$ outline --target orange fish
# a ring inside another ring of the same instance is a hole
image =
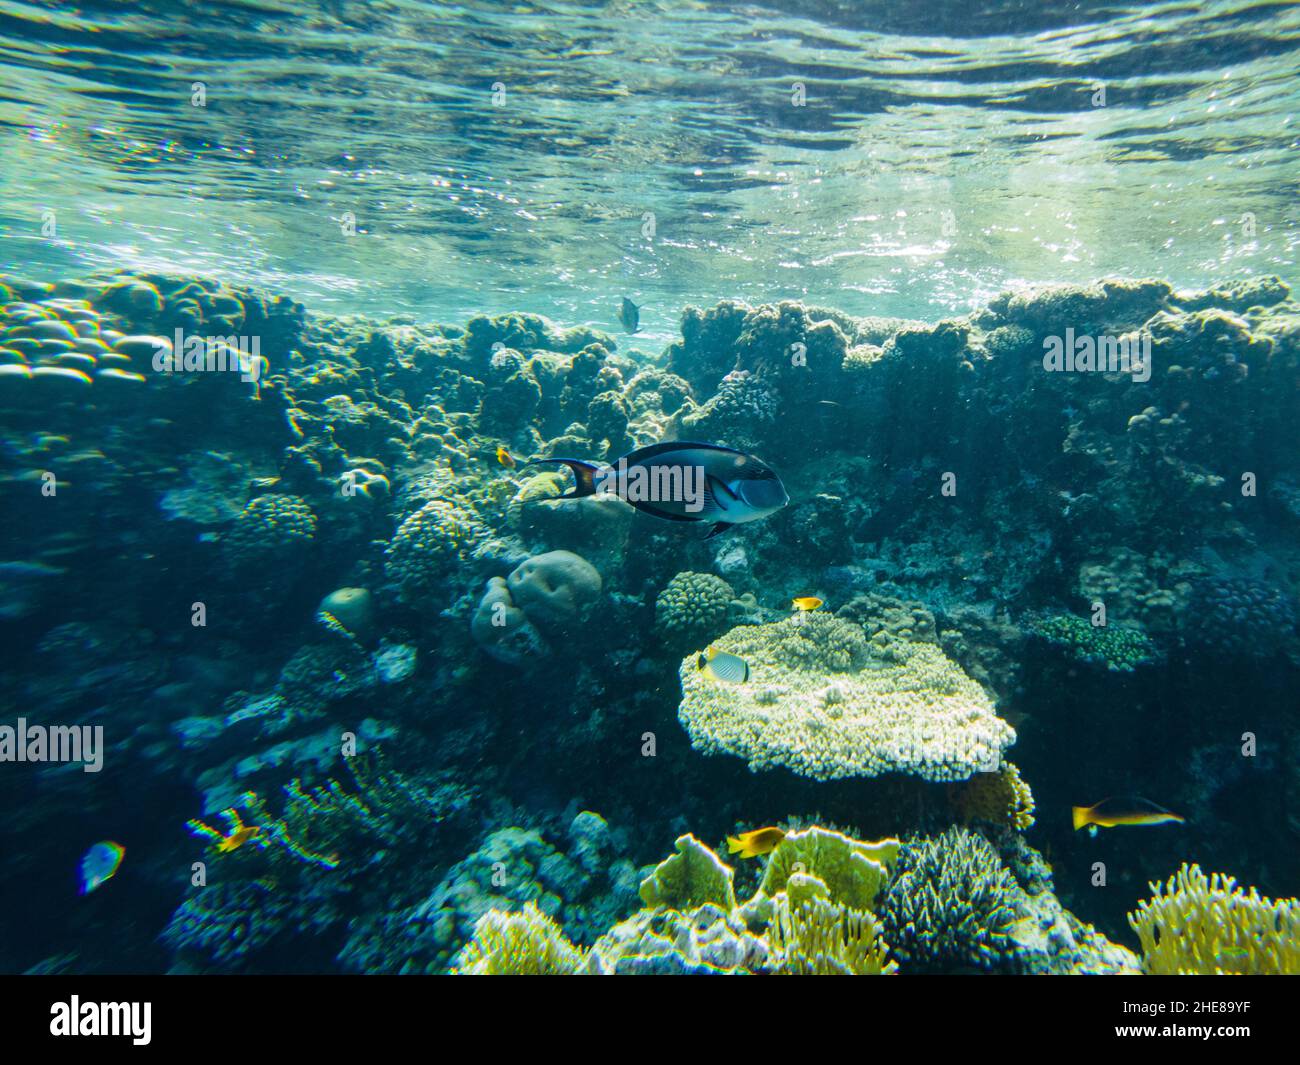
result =
[[[745,859],[769,853],[785,838],[785,831],[776,827],[766,827],[727,837],[728,853],[738,854],[740,858]]]
[[[260,835],[260,829],[255,826],[244,826],[219,840],[217,844],[217,852],[224,853],[236,850],[246,842]]]
[[[792,601],[793,606],[799,611],[805,612],[815,610],[823,605],[823,601],[819,598],[810,596],[794,598]]]
[[[504,445],[499,445],[496,451],[496,458],[499,464],[507,468],[515,468],[517,464],[515,459]]]

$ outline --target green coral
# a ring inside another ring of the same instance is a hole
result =
[[[911,841],[900,850],[896,875],[884,897],[881,910],[886,939],[907,971],[945,971],[970,967],[1006,971],[1014,968],[1017,948],[1013,935],[1018,894],[1017,884],[988,840],[968,830],[953,827],[939,836]]]
[[[533,902],[527,902],[521,912],[508,913],[492,909],[478,920],[473,938],[465,947],[452,970],[452,975],[573,975],[583,962],[583,953],[568,940],[556,922],[541,912]]]
[[[678,838],[675,843],[676,853],[657,866],[652,874],[640,884],[640,895],[647,908],[665,907],[682,910],[712,903],[730,911],[736,906],[733,882],[734,871],[690,833]]]
[[[225,547],[233,561],[259,560],[271,557],[288,557],[310,544],[315,536],[317,520],[309,504],[300,497],[292,495],[263,495],[254,498],[245,506],[225,539]]]
[[[703,646],[725,628],[730,604],[734,597],[734,590],[725,580],[712,574],[684,571],[675,575],[660,593],[656,601],[656,627],[661,634],[691,646]]]
[[[1031,632],[1052,644],[1065,648],[1077,659],[1104,664],[1110,671],[1131,672],[1138,666],[1157,660],[1158,652],[1150,638],[1140,630],[1112,625],[1095,625],[1088,619],[1068,614],[1055,614],[1034,618],[1028,627]]]
[[[1142,902],[1127,918],[1142,943],[1144,972],[1159,975],[1201,975],[1240,974],[1255,975],[1300,974],[1300,899],[1273,900],[1260,896],[1255,887],[1243,892],[1232,877],[1216,873],[1207,877],[1197,865],[1183,865],[1166,884],[1152,883],[1153,897]]]
[[[791,878],[803,876],[804,880],[815,878],[824,885],[830,900],[857,910],[873,910],[877,896],[889,878],[889,869],[897,859],[900,843],[894,838],[872,843],[858,841],[834,830],[814,826],[804,830],[789,833],[773,851],[759,887],[759,895],[773,897],[784,891],[798,892],[798,887],[790,888]]]

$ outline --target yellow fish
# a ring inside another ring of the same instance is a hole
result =
[[[785,831],[776,827],[766,827],[727,837],[728,854],[738,854],[741,859],[746,859],[769,853],[785,838]]]
[[[1108,798],[1090,807],[1072,807],[1073,826],[1075,830],[1086,827],[1094,836],[1098,827],[1137,826],[1149,826],[1170,823],[1183,823],[1186,819],[1145,799],[1124,797],[1126,798]]]
[[[496,459],[499,464],[507,468],[515,468],[517,464],[515,459],[504,445],[499,445],[496,450]]]
[[[257,837],[260,833],[260,829],[255,826],[244,826],[218,840],[217,849],[221,853],[226,853],[236,850],[249,840]]]
[[[735,655],[718,651],[715,647],[711,646],[697,656],[697,668],[711,679],[728,683],[742,683],[748,680],[750,675],[749,666],[745,660]]]
[[[805,612],[815,610],[823,605],[823,600],[815,597],[807,596],[792,599],[792,603],[796,610]]]

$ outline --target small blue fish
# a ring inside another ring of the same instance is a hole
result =
[[[81,895],[89,894],[114,876],[120,866],[126,849],[114,841],[101,841],[91,846],[81,861]]]

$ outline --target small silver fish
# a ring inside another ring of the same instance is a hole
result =
[[[625,330],[632,335],[639,331],[639,312],[640,308],[627,298],[622,297],[619,319]]]

